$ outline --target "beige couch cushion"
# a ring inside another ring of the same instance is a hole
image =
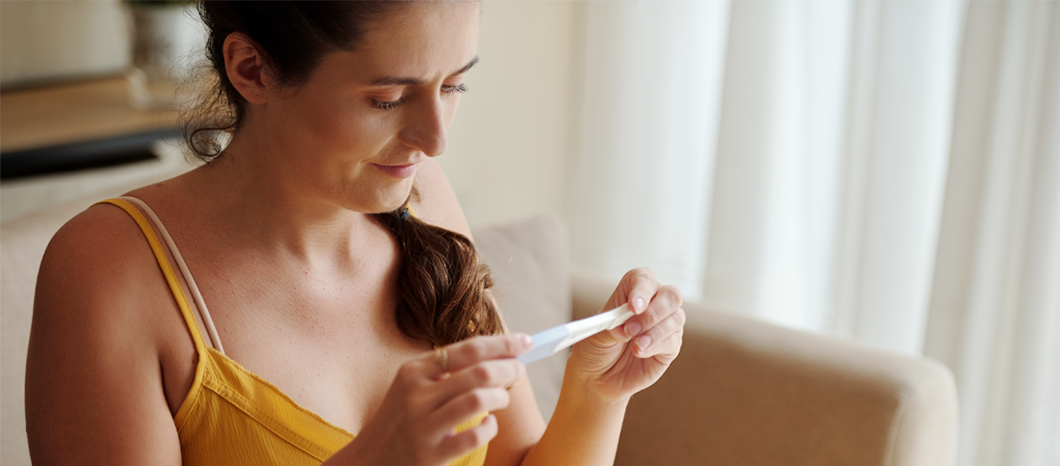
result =
[[[571,296],[566,247],[566,231],[560,221],[551,217],[537,217],[520,222],[474,229],[472,234],[484,262],[490,266],[495,282],[493,292],[510,331],[531,334],[571,320]],[[545,419],[549,420],[558,400],[567,352],[532,364],[527,368],[539,407]]]
[[[687,304],[688,319],[682,353],[656,385],[635,396],[630,403],[619,447],[617,465],[669,464],[680,465],[702,464],[744,466],[939,466],[955,464],[957,433],[957,398],[952,373],[938,362],[870,349],[857,343],[800,332]]]

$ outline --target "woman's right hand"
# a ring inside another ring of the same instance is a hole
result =
[[[494,415],[489,415],[477,426],[456,434],[454,427],[482,413],[506,409],[510,400],[508,387],[525,374],[525,365],[513,358],[531,349],[531,338],[523,333],[470,338],[412,359],[401,367],[376,414],[364,426],[361,433],[345,448],[335,455],[340,464],[443,465],[486,444],[498,434],[498,424]]]

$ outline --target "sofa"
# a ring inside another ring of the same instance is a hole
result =
[[[946,466],[955,464],[957,433],[957,398],[951,371],[935,361],[884,352],[849,341],[800,332],[686,303],[687,322],[681,354],[660,381],[632,398],[622,430],[616,465],[767,465]],[[474,240],[495,278],[494,292],[509,329],[531,333],[599,311],[616,282],[570,271],[566,250],[566,234],[561,222],[548,216],[507,224],[474,227]],[[95,201],[121,193],[116,191],[38,212],[0,225],[0,287],[2,386],[0,463],[6,466],[29,465],[23,404],[25,363],[36,274],[47,242],[62,224]],[[558,399],[565,355],[556,355],[527,367],[542,413],[548,420]]]

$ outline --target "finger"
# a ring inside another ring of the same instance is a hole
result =
[[[444,439],[439,443],[437,451],[442,458],[449,459],[460,457],[485,445],[497,435],[499,429],[497,420],[495,416],[491,414],[485,417],[479,425],[459,433],[450,436]]]
[[[525,375],[525,365],[515,359],[501,359],[499,360],[488,360],[470,366],[452,374],[448,378],[438,383],[434,389],[436,400],[434,404],[435,408],[442,406],[451,399],[462,394],[478,388],[502,388],[510,386]]]
[[[653,356],[662,352],[660,343],[665,341],[672,335],[681,332],[686,319],[685,311],[679,308],[665,319],[633,339],[634,351],[634,355],[641,358],[645,358]]]
[[[645,267],[630,270],[622,279],[628,282],[630,291],[626,297],[625,303],[629,303],[635,314],[642,314],[648,306],[659,287],[659,283],[652,271]]]
[[[678,356],[683,340],[683,332],[679,332],[671,335],[662,342],[656,344],[657,351],[653,356],[658,362],[664,365],[668,365]]]
[[[441,427],[440,435],[445,435],[454,427],[484,413],[506,409],[510,402],[510,394],[505,388],[478,388],[470,391],[451,399],[429,417],[429,425]]]
[[[529,350],[532,345],[532,340],[527,334],[510,334],[486,336],[471,338],[445,347],[447,358],[447,371],[452,373],[484,360],[504,358],[513,358]],[[433,354],[429,357],[434,358]]]
[[[633,337],[639,335],[643,332],[652,328],[675,312],[683,302],[680,293],[676,287],[667,285],[658,289],[645,312],[632,318],[624,325],[624,329],[626,336]]]

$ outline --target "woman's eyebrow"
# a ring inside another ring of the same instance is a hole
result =
[[[473,66],[479,62],[479,57],[476,55],[471,61],[459,70],[451,74],[450,77],[460,75],[465,73],[470,70]]]
[[[377,86],[400,85],[419,85],[423,83],[422,80],[415,78],[389,77],[382,77],[372,81],[370,85]],[[475,56],[470,62],[460,69],[450,75],[450,77],[463,74],[470,70],[475,64],[479,62],[479,57]]]

